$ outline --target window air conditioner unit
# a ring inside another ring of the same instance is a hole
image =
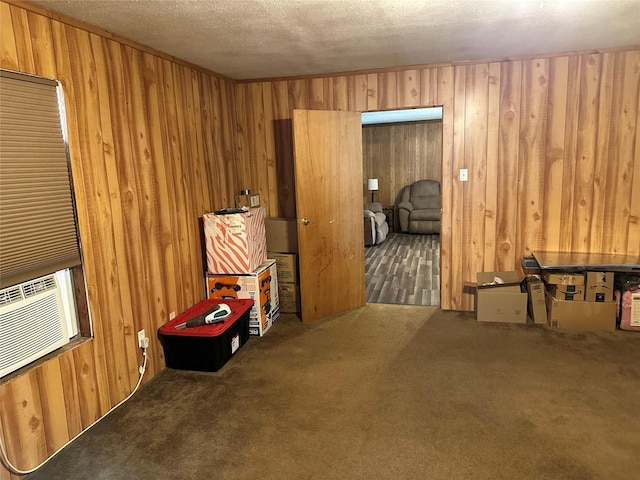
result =
[[[31,281],[0,290],[0,378],[70,342],[61,289],[55,274],[51,274]]]

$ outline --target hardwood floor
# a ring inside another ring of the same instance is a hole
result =
[[[379,245],[365,248],[365,258],[366,302],[373,303],[436,306],[440,304],[439,235],[421,235],[397,233],[390,233],[386,241]]]

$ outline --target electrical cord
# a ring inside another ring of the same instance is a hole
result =
[[[143,363],[139,368],[139,380],[130,394],[120,402],[111,408],[108,412],[63,445],[44,461],[32,469],[26,470],[17,469],[9,460],[4,444],[0,437],[0,460],[9,471],[16,475],[24,475],[32,473],[39,469],[53,458],[71,443],[74,441],[131,398],[139,388],[145,372],[147,364],[147,347],[142,347]]]

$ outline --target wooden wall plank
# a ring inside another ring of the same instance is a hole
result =
[[[251,188],[246,185],[250,178],[250,155],[248,141],[248,133],[247,131],[250,127],[247,116],[247,88],[243,85],[238,85],[236,91],[236,120],[238,125],[236,133],[236,156],[238,160],[238,177],[243,183],[239,189]]]
[[[572,247],[576,216],[574,214],[576,207],[574,186],[576,174],[577,143],[578,131],[577,125],[579,110],[578,102],[581,94],[579,78],[581,67],[581,58],[577,56],[569,57],[567,81],[567,91],[571,93],[567,98],[565,121],[564,142],[565,161],[563,165],[563,176],[560,225],[560,251],[570,252]]]
[[[57,72],[53,47],[53,43],[51,27],[49,19],[43,16],[35,14],[31,12],[27,12],[27,18],[32,45],[34,68],[34,72],[37,72],[41,76],[54,79],[57,78]]]
[[[496,218],[497,227],[496,238],[496,270],[511,270],[515,268],[517,255],[516,250],[517,239],[518,177],[518,137],[520,129],[520,106],[522,66],[521,62],[503,63],[501,70],[499,155],[498,160],[498,191],[499,205]]]
[[[348,76],[347,94],[348,110],[353,111],[363,112],[367,110],[368,91],[367,90],[367,75],[363,74],[353,75]]]
[[[397,73],[392,71],[377,74],[377,110],[389,110],[398,108],[397,89]]]
[[[306,109],[310,108],[310,95],[309,91],[310,87],[308,81],[304,79],[298,79],[289,81],[289,104],[291,109]]]
[[[265,134],[265,115],[263,91],[262,84],[258,83],[253,83],[248,85],[249,89],[248,103],[250,106],[247,116],[254,119],[252,140],[253,150],[250,159],[251,182],[249,188],[253,191],[260,193],[267,203],[269,200],[269,195],[268,172],[269,168]]]
[[[341,76],[332,77],[333,83],[332,82],[333,95],[332,110],[345,111],[349,109],[348,92],[348,84],[346,76],[341,75]]]
[[[586,252],[590,250],[591,240],[590,236],[593,205],[594,170],[596,141],[596,131],[599,100],[598,100],[600,76],[600,55],[595,55],[581,56],[579,79],[580,83],[580,95],[578,99],[577,130],[575,150],[576,162],[574,189],[574,215],[571,251]]]
[[[19,70],[16,40],[12,23],[12,12],[9,4],[2,2],[0,5],[0,68],[17,71]]]
[[[7,468],[3,465],[0,469],[0,480],[11,480],[20,478],[21,477],[11,474]],[[8,434],[5,430],[3,426],[2,420],[2,416],[0,413],[0,437],[5,445],[8,443]],[[0,385],[0,396],[3,396],[3,391]],[[16,461],[12,458],[9,458],[9,461],[13,463]]]
[[[59,357],[62,380],[62,385],[65,397],[65,407],[69,437],[73,438],[83,430],[80,408],[80,402],[76,372],[73,351],[69,351]]]
[[[534,248],[541,243],[542,232],[542,222],[544,190],[543,182],[544,176],[541,168],[544,164],[544,150],[547,118],[548,92],[548,64],[546,59],[537,59],[524,63],[522,77],[518,165],[518,225],[527,225],[526,229],[518,228],[516,239],[516,251],[529,255]]]
[[[397,81],[397,91],[396,95],[398,104],[397,105],[398,108],[408,108],[420,106],[421,94],[421,79],[420,70],[403,70],[398,72]]]
[[[436,105],[443,105],[442,134],[442,160],[441,189],[443,214],[441,223],[440,242],[440,258],[441,262],[440,269],[441,308],[449,310],[453,309],[450,292],[455,290],[452,279],[452,267],[451,256],[453,252],[453,190],[454,174],[453,170],[454,154],[454,119],[455,79],[453,67],[443,67],[437,69],[437,96]]]
[[[605,221],[605,206],[608,196],[606,185],[607,172],[609,161],[608,154],[610,146],[609,133],[611,126],[611,116],[614,67],[615,54],[602,54],[598,99],[598,116],[595,127],[596,131],[594,154],[594,170],[593,174],[592,209],[589,235],[590,241],[590,248],[602,248],[604,237],[603,229]]]
[[[427,68],[421,70],[420,100],[419,105],[422,106],[435,106],[439,105],[438,94],[438,75],[441,69],[437,68]]]
[[[468,169],[470,181],[464,185],[463,215],[462,230],[462,243],[466,245],[465,252],[469,269],[473,272],[483,271],[484,267],[485,235],[485,212],[487,148],[488,129],[487,125],[489,68],[487,64],[475,64],[467,67],[465,91],[465,107],[464,122],[465,126],[464,139],[464,163],[463,167]],[[474,307],[472,296],[466,295],[461,297],[463,309],[467,310]],[[465,278],[464,281],[473,281],[473,278]]]
[[[288,218],[292,218],[296,216],[295,203],[295,187],[293,157],[293,148],[291,115],[294,105],[290,105],[289,86],[286,81],[272,82],[273,97],[274,134],[276,169],[276,178],[278,194],[278,210],[269,209],[271,215]]]
[[[486,179],[484,229],[484,248],[483,271],[492,271],[496,262],[496,230],[497,224],[496,219],[498,203],[497,189],[498,185],[499,127],[500,129],[499,119],[501,68],[501,63],[491,63],[489,66],[487,112],[487,137],[486,160],[486,170],[485,175]]]
[[[19,39],[15,42],[17,57],[17,70],[25,73],[36,74],[31,38],[31,33],[29,27],[28,16],[29,12],[21,8],[11,5],[10,7],[12,23],[15,39]],[[26,38],[30,41],[20,41]]]
[[[607,227],[613,234],[609,248],[614,253],[638,252],[638,236],[633,234],[638,233],[637,216],[631,218],[630,214],[632,210],[631,199],[638,196],[632,192],[638,189],[638,169],[640,168],[635,147],[639,133],[638,114],[638,105],[640,93],[640,51],[616,53],[616,75],[618,79],[613,95],[612,116],[615,120],[612,130],[610,141],[612,146],[610,160],[618,158],[618,161],[610,165],[612,172],[607,176],[614,181],[613,189],[608,189],[609,192],[615,192],[614,200],[609,214],[611,218],[607,223]],[[638,206],[633,206],[635,212]]]
[[[330,92],[327,91],[327,77],[320,77],[318,78],[314,78],[309,81],[309,109],[331,109],[326,106],[332,104],[332,100]]]
[[[375,111],[379,110],[379,105],[378,94],[379,96],[378,87],[378,78],[377,74],[367,74],[367,111]]]
[[[461,311],[467,299],[462,297],[461,290],[462,283],[470,279],[465,278],[464,264],[468,261],[467,246],[464,242],[463,237],[465,216],[465,193],[468,183],[459,182],[459,177],[455,176],[451,183],[452,191],[450,211],[452,220],[451,225],[451,251],[456,253],[451,260],[450,275],[451,283],[450,308]],[[454,67],[454,79],[453,130],[460,133],[453,136],[453,153],[452,172],[458,172],[462,168],[468,167],[465,160],[465,127],[466,104],[464,100],[466,95],[466,66]]]
[[[43,364],[36,370],[38,388],[41,398],[42,413],[47,445],[47,454],[51,455],[69,441],[68,422],[65,405],[65,397],[62,380],[62,373],[59,358],[55,358],[50,361]]]
[[[567,103],[568,57],[557,57],[549,60],[549,87],[547,111],[547,130],[546,135],[545,158],[543,169],[544,195],[542,221],[543,228],[541,243],[547,249],[551,251],[558,251],[561,247],[560,242],[563,187],[563,175],[565,155],[564,146]]]
[[[6,432],[10,432],[5,446],[8,456],[17,468],[25,470],[32,468],[38,465],[43,457],[47,455],[47,447],[46,436],[36,371],[32,370],[8,383],[0,385],[0,412],[3,428]]]
[[[274,127],[273,96],[271,85],[269,82],[265,82],[260,85],[262,93],[264,115],[262,117],[264,136],[264,153],[265,157],[264,161],[266,168],[266,187],[263,194],[267,199],[267,216],[277,216],[278,208],[278,195],[277,184],[276,155]]]
[[[80,417],[83,429],[88,428],[106,412],[101,412],[100,405],[98,386],[96,379],[95,361],[92,353],[93,342],[84,342],[73,350],[73,361],[75,369],[76,379],[76,383],[78,388]]]
[[[235,136],[235,132],[237,127],[235,103],[235,85],[225,81],[220,82],[220,102],[222,106],[222,116],[220,126],[223,133],[224,149],[225,154],[224,159],[226,164],[227,180],[224,185],[220,186],[220,190],[225,191],[228,200],[222,204],[232,204],[234,197],[234,193],[240,189],[239,185],[235,152],[236,150],[235,145],[236,141]]]

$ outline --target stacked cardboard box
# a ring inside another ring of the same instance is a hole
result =
[[[267,218],[265,222],[268,257],[276,261],[278,277],[278,291],[280,303],[280,311],[284,313],[300,313],[300,289],[299,284],[298,261],[297,223],[296,219],[286,218]]]
[[[528,296],[528,309],[529,315],[534,324],[547,324],[547,316],[544,283],[538,278],[534,276],[531,276],[526,279],[526,283]]]
[[[252,272],[239,274],[217,274],[207,273],[206,277],[207,297],[211,299],[252,299],[254,303],[249,316],[249,335],[263,336],[279,317],[279,299],[276,261],[269,259]]]
[[[483,322],[526,323],[527,315],[527,293],[522,292],[518,275],[515,271],[507,272],[477,272],[476,310],[478,321]]]
[[[279,298],[277,286],[277,269],[275,260],[267,260],[267,253],[264,208],[258,207],[243,212],[220,214],[212,213],[203,215],[203,222],[206,247],[207,267],[205,282],[207,289],[207,298],[228,299],[241,299],[248,298],[255,301],[250,313],[249,328],[250,335],[263,336],[279,316]]]
[[[580,331],[613,331],[616,327],[616,304],[613,300],[613,273],[592,272],[582,273],[559,273],[546,273],[542,276],[547,286],[546,298],[548,317],[548,324],[553,328]]]
[[[265,209],[260,207],[237,213],[221,214],[211,213],[203,215],[203,223],[206,247],[207,265],[209,273],[221,273],[230,274],[251,272],[264,262],[267,258],[267,252],[265,230]]]

